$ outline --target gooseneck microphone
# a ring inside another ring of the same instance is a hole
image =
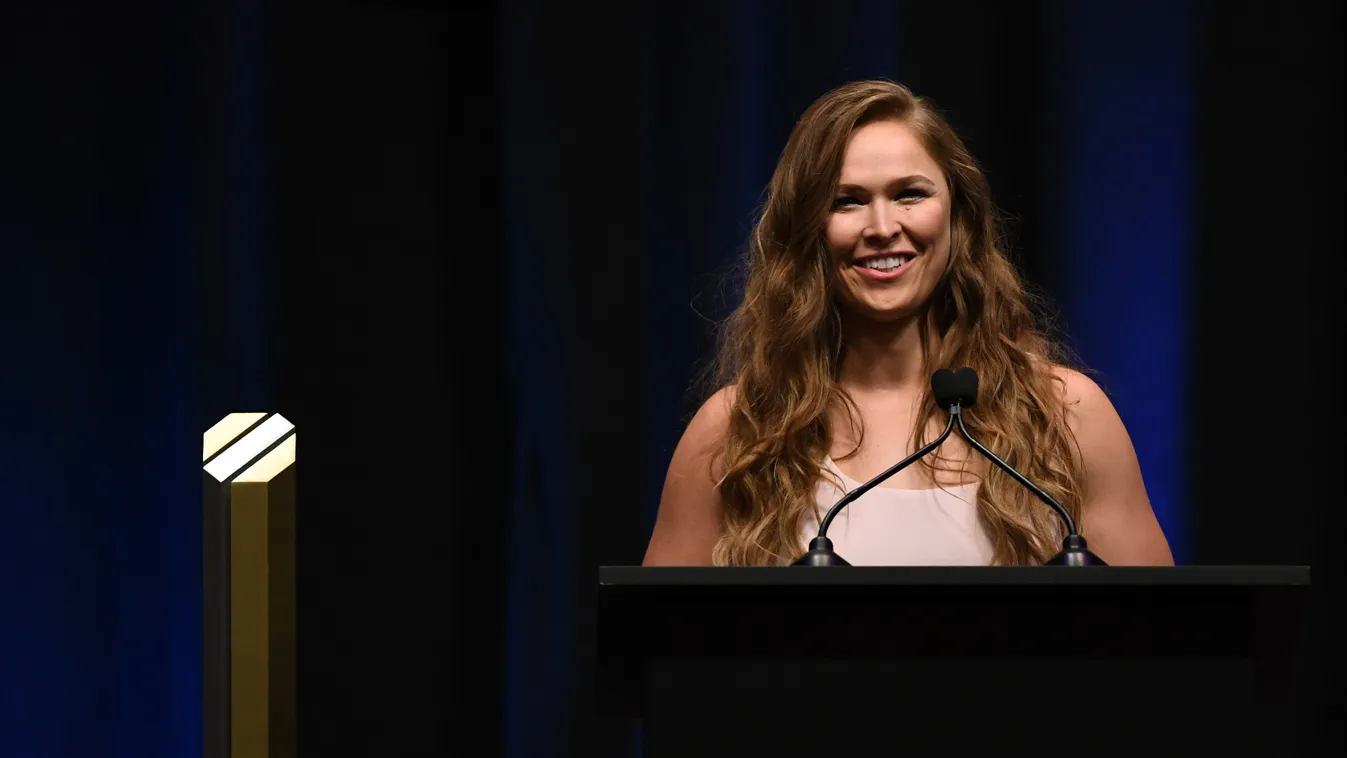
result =
[[[946,397],[955,397],[960,401],[950,406],[951,422],[957,423],[960,433],[974,449],[1037,496],[1042,501],[1055,510],[1065,524],[1067,532],[1061,551],[1043,565],[1066,565],[1070,566],[1107,565],[1103,560],[1089,550],[1085,538],[1079,534],[1074,520],[1065,507],[998,457],[974,438],[965,427],[961,409],[975,405],[978,393],[978,376],[973,368],[965,367],[954,372],[944,369],[938,370],[932,378],[933,385],[941,385]]]
[[[951,433],[955,424],[955,415],[951,415],[950,419],[941,435],[914,453],[848,493],[833,505],[822,520],[816,537],[810,541],[808,552],[797,560],[793,565],[798,566],[846,566],[851,565],[833,551],[832,542],[826,536],[828,528],[838,513],[845,507],[873,488],[929,453],[945,441]],[[948,402],[953,402],[956,409],[957,401],[951,400],[947,395],[949,388],[948,382],[942,378],[938,384],[939,371],[932,378],[932,390],[942,407],[949,407]]]

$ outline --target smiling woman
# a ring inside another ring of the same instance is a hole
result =
[[[942,170],[922,146],[917,135],[904,123],[884,120],[857,128],[845,153],[837,193],[826,227],[827,244],[839,267],[842,306],[860,318],[887,321],[909,318],[932,294],[949,262],[950,220],[949,190]]]
[[[863,81],[844,86],[817,100],[799,120],[782,154],[751,241],[744,298],[724,327],[719,388],[692,419],[673,455],[645,561],[646,565],[783,565],[800,556],[823,511],[845,493],[935,438],[943,426],[927,380],[936,368],[970,366],[981,376],[982,396],[965,417],[973,436],[1068,508],[1096,553],[1110,564],[1172,564],[1168,545],[1149,504],[1135,452],[1113,406],[1094,382],[1069,367],[1062,351],[1036,328],[1028,296],[1003,250],[986,179],[956,133],[929,103],[892,81]],[[1054,554],[1063,537],[1057,516],[1008,475],[987,466],[955,437],[936,452],[859,497],[828,531],[840,554],[857,564],[1040,564]]]

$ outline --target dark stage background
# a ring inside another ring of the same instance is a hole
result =
[[[423,2],[54,1],[0,4],[0,355],[0,476],[0,754],[11,756],[191,756],[200,752],[199,457],[201,431],[231,410],[277,410],[296,422],[300,432],[300,740],[302,755],[633,756],[631,734],[592,715],[592,604],[598,565],[640,562],[672,445],[704,392],[695,381],[733,292],[732,266],[792,120],[819,94],[851,78],[894,77],[942,105],[984,165],[1009,223],[1016,260],[1110,393],[1133,435],[1156,507],[1181,562],[1313,565],[1320,700],[1304,721],[1328,755],[1342,752],[1339,574],[1341,425],[1342,5],[1337,2],[853,2],[503,2],[496,6]]]

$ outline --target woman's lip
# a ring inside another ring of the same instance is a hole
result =
[[[862,263],[892,257],[905,257],[911,259],[917,257],[916,251],[902,250],[898,251],[866,254],[852,261],[853,265],[858,265]]]
[[[863,275],[875,281],[886,282],[895,280],[908,270],[915,261],[917,256],[912,256],[898,268],[886,272],[875,270],[862,265],[865,260],[855,262],[851,265]],[[869,258],[868,260],[872,260],[875,258]]]

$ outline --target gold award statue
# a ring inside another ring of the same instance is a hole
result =
[[[295,665],[295,570],[296,434],[294,425],[278,413],[230,413],[203,434],[203,556],[204,758],[291,758],[296,752]]]

